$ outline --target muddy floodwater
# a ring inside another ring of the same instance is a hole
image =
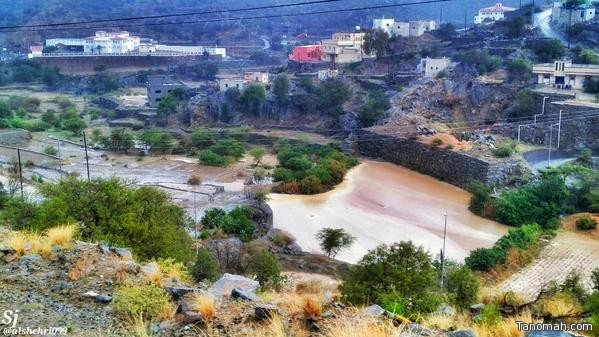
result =
[[[320,252],[318,242],[313,238],[319,229],[326,227],[343,228],[358,239],[350,249],[341,252],[336,258],[352,263],[356,262],[369,250],[383,243],[388,244],[404,240],[411,240],[436,255],[442,248],[444,211],[448,214],[447,256],[461,261],[475,248],[492,246],[497,239],[507,232],[507,228],[495,222],[474,215],[468,209],[469,193],[451,185],[393,164],[365,160],[362,164],[350,171],[344,182],[332,191],[314,196],[306,196],[271,194],[269,203],[274,212],[274,226],[289,232],[296,238],[299,245],[306,251]]]

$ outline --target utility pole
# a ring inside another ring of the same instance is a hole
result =
[[[569,16],[568,33],[568,49],[570,49],[571,45],[571,36],[572,16],[573,8],[569,8]]]
[[[444,7],[440,6],[440,10],[439,23],[439,29],[442,24],[443,16],[443,8]]]
[[[60,180],[62,180],[62,163],[60,147],[60,139],[57,139],[57,152],[59,160],[59,166]]]
[[[464,15],[464,34],[466,34],[467,26],[467,13],[465,10]]]
[[[87,171],[87,177],[89,183],[90,179],[91,181],[90,176],[89,162],[87,146],[86,135],[84,131],[83,132],[83,136],[85,152],[86,165]]]
[[[563,110],[561,110],[559,111],[558,128],[558,134],[557,145],[557,149],[559,149],[560,145],[561,132],[561,128],[562,114]]]
[[[549,143],[548,158],[548,162],[547,167],[551,166],[550,165],[551,158],[552,142],[552,131],[553,126],[555,126],[559,124],[557,123],[553,124],[550,124],[550,128]]]
[[[441,256],[441,273],[440,288],[442,292],[444,287],[445,267],[446,244],[447,228],[447,220],[448,216],[447,211],[445,211],[444,216],[444,227],[443,246]]]
[[[197,211],[197,198],[196,193],[197,192],[193,191],[193,201],[194,213],[195,233],[195,247],[196,255],[200,254],[199,253],[198,238],[198,230]]]
[[[21,194],[21,198],[24,198],[23,183],[22,169],[21,158],[20,150],[21,149],[17,148],[18,161],[19,171],[20,186]]]

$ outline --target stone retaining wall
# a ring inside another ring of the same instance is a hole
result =
[[[357,144],[360,154],[394,163],[460,187],[464,188],[471,182],[476,180],[490,184],[504,184],[521,169],[519,160],[497,163],[491,163],[469,155],[451,150],[440,148],[433,148],[429,145],[415,140],[397,137],[387,136],[369,131],[360,130]]]

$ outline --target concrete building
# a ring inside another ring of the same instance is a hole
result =
[[[185,46],[167,45],[155,44],[155,50],[159,52],[171,52],[175,53],[196,54],[200,55],[205,54],[213,56],[220,56],[224,58],[226,57],[226,48],[215,47],[195,46]]]
[[[43,53],[43,46],[35,45],[34,46],[30,46],[30,53],[28,54],[28,58],[40,57]]]
[[[265,72],[245,72],[243,78],[245,81],[257,83],[264,84],[266,85],[270,83],[270,77],[269,73]]]
[[[148,76],[146,84],[147,89],[148,101],[149,106],[153,108],[157,107],[164,97],[171,93],[174,89],[181,88],[187,91],[188,88],[183,82],[170,80],[167,76],[159,75],[152,75]]]
[[[480,9],[478,13],[474,18],[474,24],[480,24],[488,22],[492,22],[502,20],[505,18],[505,13],[516,10],[516,8],[505,6],[501,3],[497,3],[493,6]]]
[[[365,33],[334,33],[332,39],[324,40],[322,41],[324,52],[321,59],[325,62],[329,62],[341,64],[345,64],[359,62],[364,58],[373,57],[373,55],[368,55],[363,52],[363,48]]]
[[[302,63],[316,63],[321,62],[322,55],[324,54],[324,49],[322,45],[308,45],[304,46],[298,46],[294,48],[293,53],[289,56],[289,60],[292,61]]]
[[[393,19],[374,19],[372,28],[375,30],[379,29],[384,31],[390,36],[413,37],[417,37],[421,36],[426,32],[431,31],[436,29],[436,22],[432,20],[423,20],[404,22],[400,21],[396,21]]]
[[[319,70],[317,74],[318,78],[320,81],[324,81],[335,78],[338,76],[338,70],[334,69],[326,69],[322,70]]]
[[[95,35],[83,39],[75,38],[64,38],[46,39],[46,47],[55,47],[62,50],[72,52],[80,52],[92,54],[128,53],[138,49],[140,42],[140,38],[136,36],[132,36],[126,31],[109,32],[103,31],[96,31]]]
[[[247,81],[248,80],[237,78],[227,78],[223,79],[219,79],[219,89],[221,93],[225,93],[228,89],[232,88],[236,88],[240,91],[242,91],[251,83]]]
[[[553,3],[551,19],[552,23],[563,26],[567,26],[592,20],[596,15],[597,10],[595,6],[588,4],[577,6],[573,8],[566,8],[565,4],[561,1],[557,1]]]
[[[443,71],[451,65],[451,59],[446,57],[440,58],[431,58],[427,57],[422,59],[420,63],[417,67],[417,72],[421,73],[426,77],[434,77],[438,74]]]
[[[556,61],[553,63],[537,64],[533,66],[533,74],[536,75],[538,84],[542,84],[559,88],[583,89],[584,81],[587,79],[599,79],[599,65],[574,64],[570,61]]]

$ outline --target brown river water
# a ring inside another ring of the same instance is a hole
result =
[[[314,237],[318,230],[325,227],[342,228],[358,239],[350,249],[342,251],[336,258],[344,261],[355,263],[370,250],[381,244],[409,240],[425,247],[434,256],[442,249],[444,222],[443,212],[448,212],[447,240],[446,245],[447,256],[461,261],[475,248],[492,246],[496,240],[507,232],[507,227],[472,214],[468,209],[469,193],[451,185],[394,164],[365,160],[361,164],[348,173],[344,182],[328,193],[310,196],[271,194],[269,203],[274,212],[274,226],[289,232],[297,239],[297,243],[306,251],[321,252],[318,243]]]

